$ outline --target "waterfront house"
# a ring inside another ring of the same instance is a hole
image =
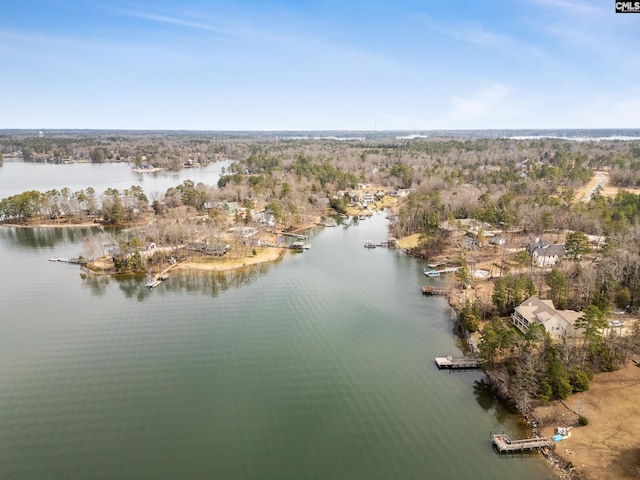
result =
[[[247,226],[238,226],[234,227],[228,228],[228,232],[234,236],[243,238],[248,239],[256,235],[258,232],[257,228]]]
[[[375,200],[374,194],[372,192],[366,191],[361,193],[360,198],[360,202],[364,205],[362,206],[366,206],[370,203],[373,203]]]
[[[556,310],[551,300],[543,300],[534,295],[530,297],[521,304],[515,308],[511,316],[511,320],[514,326],[524,333],[527,333],[531,325],[540,324],[544,326],[545,330],[552,338],[556,339],[569,338],[579,336],[576,331],[574,326],[576,320],[582,316],[582,312],[578,312],[571,310]]]
[[[264,212],[257,212],[252,215],[253,221],[259,224],[264,225],[270,227],[275,227],[276,223],[275,217],[272,213]]]

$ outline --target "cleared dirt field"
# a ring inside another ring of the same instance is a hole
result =
[[[556,402],[536,409],[535,416],[541,426],[540,435],[550,438],[554,435],[556,426],[572,426],[571,437],[556,443],[556,454],[565,460],[571,462],[580,479],[591,480],[613,480],[640,479],[640,368],[631,362],[618,371],[599,374],[594,378],[588,391],[573,395],[563,402]],[[588,425],[579,427],[578,420],[580,414],[588,419]]]
[[[578,200],[583,201],[587,195],[600,185],[602,195],[606,197],[613,197],[622,189],[610,185],[608,172],[604,171],[597,171],[589,183],[582,188],[576,191],[575,199]],[[640,194],[640,189],[623,189],[634,194]]]

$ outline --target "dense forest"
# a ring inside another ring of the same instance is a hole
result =
[[[123,191],[96,192],[90,187],[76,193],[65,189],[44,192],[30,191],[0,200],[0,220],[24,223],[43,218],[58,221],[96,219],[110,225],[134,223],[151,214],[156,220],[133,241],[173,245],[194,242],[194,234],[218,239],[234,224],[261,226],[254,217],[259,211],[273,215],[278,229],[296,228],[331,214],[346,213],[358,202],[358,191],[370,189],[398,199],[391,215],[390,234],[399,238],[418,233],[418,245],[411,253],[428,259],[453,250],[461,267],[485,253],[499,258],[500,276],[493,284],[491,298],[471,297],[459,315],[467,330],[480,332],[479,355],[498,389],[523,411],[535,404],[587,389],[594,372],[616,369],[640,348],[640,333],[637,322],[628,326],[626,336],[606,327],[609,313],[616,309],[637,314],[640,307],[640,195],[624,190],[605,196],[599,187],[587,197],[577,194],[599,171],[607,173],[610,185],[628,189],[640,185],[640,141],[574,141],[554,139],[466,138],[393,138],[321,139],[251,138],[186,135],[126,135],[106,134],[95,137],[79,134],[73,137],[0,136],[0,146],[4,156],[19,155],[30,161],[125,161],[134,166],[146,165],[179,169],[188,161],[204,164],[221,159],[234,160],[215,186],[186,181],[151,200],[137,185]],[[557,342],[535,327],[524,335],[504,321],[515,306],[533,294],[552,300],[557,307],[583,312],[579,327],[585,334],[578,340]],[[510,237],[511,249],[484,246],[483,231],[464,232],[476,238],[478,250],[465,251],[442,225],[470,218]],[[522,247],[529,236],[560,239],[566,255],[552,268],[537,267]],[[471,286],[467,275],[459,274],[460,288]],[[234,217],[225,210],[231,202],[239,207]],[[593,245],[588,238],[604,239]]]

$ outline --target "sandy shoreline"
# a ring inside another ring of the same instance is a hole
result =
[[[178,270],[183,269],[207,271],[228,271],[259,264],[275,262],[281,259],[284,255],[286,249],[280,248],[271,248],[258,253],[256,256],[248,257],[235,261],[207,262],[202,262],[192,261],[180,262],[171,270]]]

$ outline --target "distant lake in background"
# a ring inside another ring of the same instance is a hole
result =
[[[422,262],[387,248],[364,249],[364,242],[386,240],[388,221],[383,213],[366,220],[310,231],[311,250],[287,254],[280,262],[224,273],[191,271],[174,273],[156,289],[144,288],[145,278],[85,275],[77,266],[47,261],[51,257],[75,257],[82,253],[84,240],[100,228],[0,228],[0,387],[0,479],[74,479],[375,480],[514,480],[550,480],[555,476],[540,456],[498,456],[491,447],[490,433],[505,432],[517,437],[529,434],[516,417],[495,400],[482,381],[481,372],[446,373],[435,368],[434,356],[461,353],[459,341],[453,332],[454,314],[443,298],[422,296],[419,287],[425,280]],[[0,170],[3,190],[9,184],[17,193],[30,189],[72,188],[128,188],[137,178],[122,164],[29,165],[9,161]],[[187,177],[205,183],[207,169],[193,169],[155,184],[160,192]],[[51,168],[36,184],[22,175],[7,184],[4,176],[15,168],[23,172],[39,172],[38,167]],[[212,184],[217,184],[216,165],[209,166]]]
[[[81,163],[59,164],[36,162],[25,162],[20,158],[5,158],[4,163],[0,168],[0,199],[21,193],[28,190],[36,190],[43,193],[53,189],[59,190],[66,187],[74,192],[91,187],[100,195],[108,188],[114,188],[122,191],[134,185],[140,185],[149,199],[154,192],[164,195],[169,188],[179,185],[185,180],[192,180],[196,183],[201,182],[207,185],[216,186],[223,167],[227,168],[231,162],[230,160],[216,162],[204,167],[183,169],[178,171],[164,171],[152,173],[135,173],[128,163]]]

